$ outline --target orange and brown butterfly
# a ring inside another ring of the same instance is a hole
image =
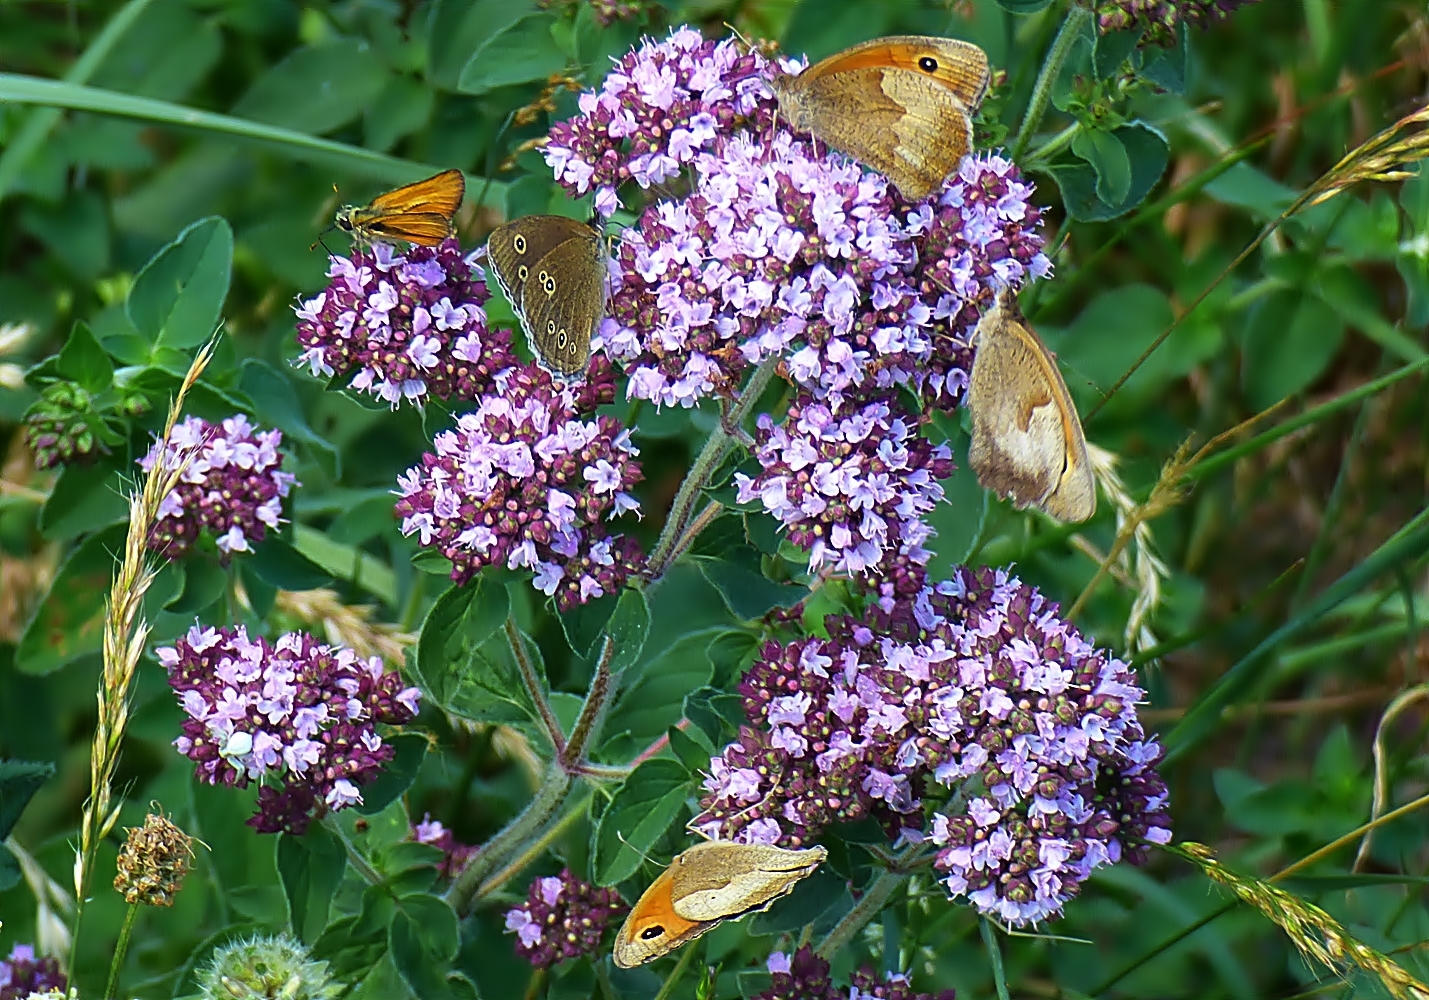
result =
[[[335,227],[351,233],[356,243],[369,246],[375,240],[403,240],[413,244],[435,246],[453,234],[453,217],[461,205],[465,191],[465,179],[461,170],[449,169],[433,176],[379,195],[367,206],[345,206],[337,211],[334,222]]]

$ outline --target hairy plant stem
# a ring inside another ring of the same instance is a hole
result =
[[[461,917],[467,915],[480,887],[497,869],[506,858],[542,831],[545,826],[564,807],[573,783],[571,776],[556,762],[548,768],[539,792],[520,814],[481,848],[456,878],[446,894],[445,899]]]
[[[1042,66],[1020,128],[1011,152],[1011,159],[1016,162],[1020,161],[1043,117],[1051,98],[1052,90],[1071,51],[1073,45],[1083,33],[1092,16],[1091,11],[1073,2],[1069,8],[1067,14]]]
[[[560,836],[585,814],[589,799],[588,795],[583,797],[541,835],[492,876],[481,884],[475,897],[480,900],[498,891],[509,880],[534,861]]]
[[[687,537],[687,530],[701,492],[735,443],[735,437],[727,428],[739,429],[773,377],[778,361],[778,357],[771,357],[756,368],[745,388],[725,419],[714,429],[678,491],[663,529],[649,560],[649,579],[659,579],[679,553],[679,542]]]
[[[115,1000],[120,972],[123,965],[140,903],[130,903],[126,912],[112,959],[107,983],[104,994],[105,1000]]]
[[[548,824],[564,810],[589,745],[598,735],[614,691],[610,671],[615,645],[611,637],[605,636],[602,651],[581,712],[564,747],[548,768],[538,794],[516,818],[481,848],[453,882],[445,897],[459,915],[466,916],[480,889],[507,858],[544,833]]]
[[[536,708],[546,735],[557,758],[561,757],[565,750],[566,743],[564,735],[525,647],[524,638],[513,618],[508,617],[504,625],[506,636],[524,685]]]

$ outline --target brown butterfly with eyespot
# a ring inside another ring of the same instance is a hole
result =
[[[821,845],[801,850],[721,841],[698,843],[674,858],[669,867],[643,892],[619,930],[612,953],[616,966],[629,969],[659,957],[699,937],[723,923],[769,907],[777,899],[791,892],[798,882],[814,872],[828,854]]]
[[[989,85],[990,69],[985,51],[970,42],[931,36],[887,36],[852,46],[794,75],[776,76],[769,81],[782,115],[794,131],[806,133],[884,174],[907,200],[918,201],[935,191],[973,148],[973,118]]]
[[[435,246],[453,234],[453,218],[461,206],[465,192],[465,179],[461,170],[450,169],[420,181],[380,194],[367,206],[344,206],[337,211],[332,227],[351,233],[356,244],[369,245],[376,240],[397,239],[418,245]]]
[[[973,421],[969,460],[980,484],[1022,508],[1035,507],[1064,522],[1081,522],[1090,518],[1096,510],[1096,485],[1080,420],[1054,358],[1020,312],[1013,290],[1003,287],[975,330],[976,349],[966,401]]]
[[[603,231],[593,225],[560,215],[530,215],[509,222],[490,233],[486,248],[497,282],[511,305],[541,366],[557,376],[575,376],[585,371],[590,358],[590,342],[604,314],[606,301],[607,256]]]

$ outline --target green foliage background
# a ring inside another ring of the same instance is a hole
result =
[[[301,481],[287,530],[237,571],[258,615],[294,628],[276,593],[325,586],[411,633],[429,616],[460,624],[462,647],[498,651],[479,682],[437,676],[455,656],[430,629],[415,657],[433,702],[537,739],[497,631],[506,606],[537,647],[558,717],[569,727],[590,677],[599,621],[559,620],[523,584],[454,597],[396,530],[389,492],[444,418],[366,404],[295,371],[292,300],[322,287],[326,256],[307,247],[343,202],[455,165],[472,177],[459,229],[470,247],[501,219],[540,210],[579,214],[524,143],[543,135],[552,117],[509,123],[559,73],[595,86],[610,56],[684,21],[718,34],[725,22],[814,59],[880,33],[952,34],[978,42],[1006,75],[983,114],[982,137],[1011,145],[1066,6],[1062,0],[663,0],[639,19],[602,28],[582,3],[540,12],[526,0],[301,3],[296,0],[144,0],[0,3],[0,320],[32,329],[0,362],[32,375],[0,381],[0,441],[7,449],[0,500],[0,758],[54,763],[48,782],[5,772],[11,805],[39,786],[10,837],[65,887],[87,782],[103,599],[123,535],[124,492],[192,352],[220,322],[225,336],[189,410],[213,419],[242,409],[283,430]],[[1199,444],[1284,399],[1274,416],[1191,471],[1185,496],[1150,525],[1170,572],[1139,663],[1153,699],[1145,715],[1167,743],[1176,837],[1211,844],[1234,870],[1268,876],[1370,819],[1375,728],[1390,699],[1425,680],[1426,325],[1429,321],[1429,180],[1362,186],[1294,216],[1209,296],[1103,407],[1100,396],[1294,198],[1352,148],[1418,105],[1429,78],[1429,25],[1422,5],[1369,0],[1267,0],[1123,73],[1134,39],[1078,40],[1022,165],[1038,184],[1058,271],[1023,303],[1063,365],[1092,442],[1117,453],[1130,495],[1141,500],[1183,441]],[[694,739],[593,798],[600,825],[577,816],[544,854],[457,929],[420,894],[366,894],[331,837],[262,838],[243,825],[252,796],[199,785],[170,745],[181,716],[155,662],[140,667],[120,769],[121,827],[138,824],[152,799],[207,845],[175,908],[143,913],[124,971],[125,996],[180,996],[215,940],[288,924],[371,998],[467,989],[443,980],[420,985],[387,929],[410,926],[432,967],[464,973],[484,998],[531,995],[500,919],[530,878],[568,864],[636,895],[654,869],[610,835],[617,829],[661,862],[682,845],[688,774],[710,749]],[[1227,897],[1182,860],[1159,854],[1150,867],[1103,869],[1050,931],[1073,940],[982,935],[975,913],[917,881],[835,965],[910,969],[920,990],[957,986],[960,996],[1217,996],[1378,995],[1373,977],[1307,966],[1275,925],[1242,906],[1187,934]],[[719,710],[758,634],[748,619],[779,602],[795,562],[774,555],[759,589],[727,574],[743,525],[729,517],[650,595],[648,636],[633,609],[624,690],[606,727],[602,759],[621,764],[686,715],[719,746]],[[427,812],[474,845],[490,838],[532,798],[533,775],[500,729],[462,726],[431,710],[420,719],[438,738],[402,744],[416,781],[355,836],[394,880],[414,862],[393,845]],[[1088,527],[1060,527],[989,500],[960,468],[936,517],[938,571],[962,560],[1008,565],[1067,607],[1091,580],[1118,527],[1108,501]],[[1290,885],[1425,979],[1425,818],[1417,810],[1378,831],[1367,863],[1352,874],[1355,843],[1333,852]],[[148,416],[115,421],[106,459],[53,476],[29,468],[18,423],[47,375],[60,373],[109,402],[134,391],[156,402]],[[757,993],[762,956],[809,921],[824,929],[850,906],[846,879],[828,873],[767,915],[710,934],[707,957],[724,963],[718,996]],[[716,412],[627,408],[643,452],[646,547]],[[238,614],[216,563],[164,569],[145,606],[157,639]],[[77,981],[98,995],[124,909],[107,884],[116,844],[105,844],[77,955]],[[1391,806],[1423,793],[1425,716],[1413,705],[1386,726],[1381,772]],[[546,983],[552,997],[654,997],[670,965],[614,977],[580,962]],[[0,856],[0,951],[36,937],[36,901],[12,854]],[[1104,579],[1077,617],[1081,629],[1119,651],[1138,583]],[[557,90],[555,118],[574,112],[575,93]],[[16,821],[0,794],[0,833]],[[859,886],[871,869],[847,862]]]

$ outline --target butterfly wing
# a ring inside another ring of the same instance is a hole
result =
[[[452,224],[448,217],[433,213],[411,213],[375,216],[359,214],[354,218],[353,229],[359,229],[368,237],[384,237],[400,239],[416,244],[428,246],[438,245],[452,233]]]
[[[1095,511],[1095,483],[1090,467],[1083,433],[1074,406],[1052,356],[1019,314],[1009,292],[1003,291],[996,306],[984,316],[977,329],[977,349],[970,378],[968,401],[973,423],[969,459],[980,484],[1022,508],[1034,506],[1066,522],[1086,521]]]
[[[679,917],[695,921],[710,921],[736,919],[749,913],[765,909],[777,899],[791,892],[797,883],[812,873],[827,855],[822,847],[799,850],[789,850],[766,845],[751,845],[728,842],[711,842],[697,845],[676,858],[672,865],[672,908]]]
[[[373,200],[370,209],[384,215],[431,214],[442,216],[450,220],[460,208],[465,192],[465,179],[461,170],[450,169],[425,179],[382,194]]]
[[[617,935],[613,949],[613,961],[620,968],[633,968],[659,957],[701,936],[718,925],[719,921],[693,921],[679,915],[674,908],[672,898],[672,872],[668,868],[645,891],[628,914]]]
[[[809,132],[837,149],[886,174],[904,196],[916,200],[929,195],[956,167],[973,146],[972,118],[986,90],[991,71],[984,51],[968,42],[928,36],[892,36],[863,43],[821,61],[795,77],[774,78],[772,84],[784,112],[796,130]]]
[[[497,281],[530,337],[531,333],[522,314],[524,288],[537,263],[550,251],[568,240],[581,237],[595,230],[577,220],[558,215],[532,215],[522,217],[500,226],[491,233],[487,242],[488,257]]]
[[[568,376],[584,372],[589,360],[591,339],[604,313],[606,286],[606,267],[601,233],[588,226],[582,226],[579,231],[544,254],[531,269],[520,293],[520,315],[524,329],[541,364],[555,374]]]

